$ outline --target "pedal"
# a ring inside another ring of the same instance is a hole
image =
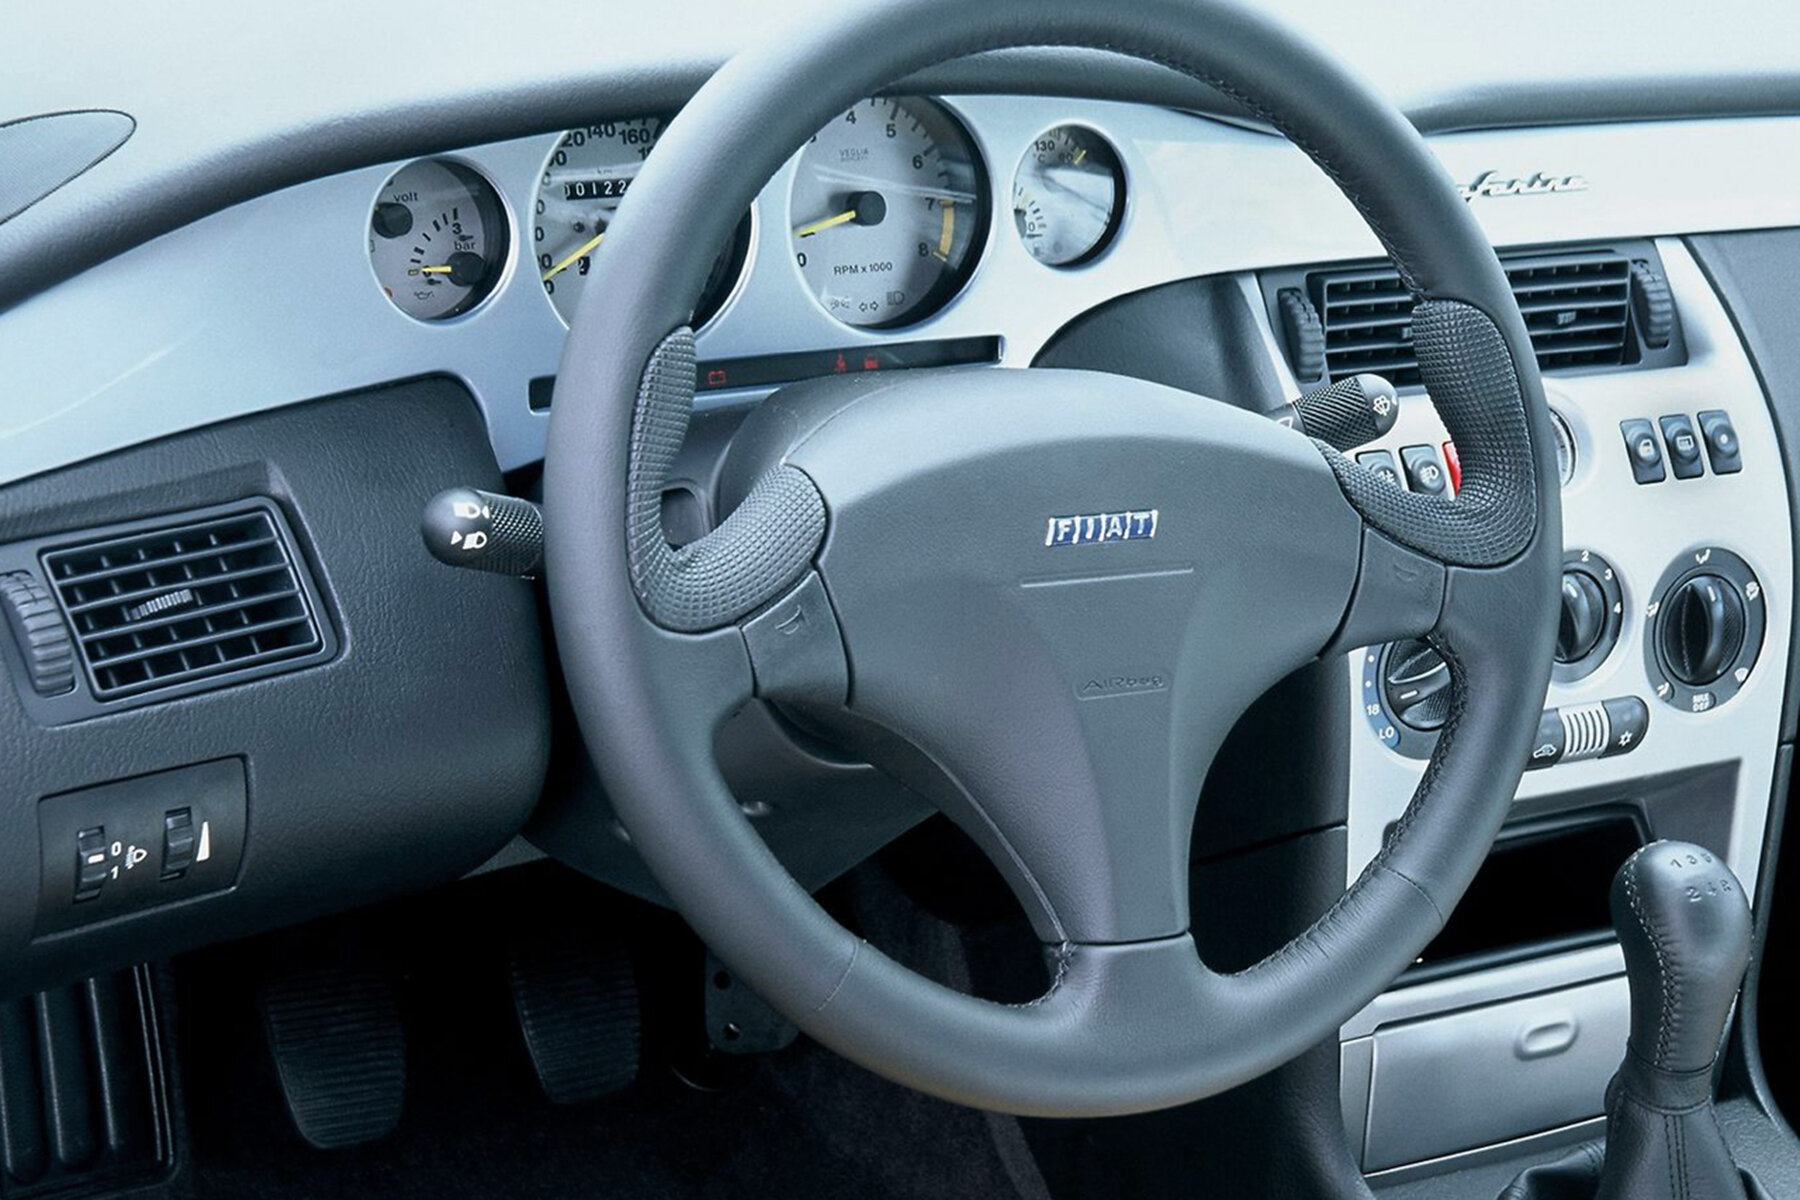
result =
[[[376,972],[330,967],[287,975],[265,984],[258,992],[258,1004],[288,1110],[300,1135],[316,1149],[333,1149],[370,1142],[393,1132],[401,1115],[406,1067],[404,1034],[392,985]]]
[[[508,960],[508,978],[527,1050],[545,1095],[556,1105],[584,1103],[612,1094],[630,1086],[638,1076],[642,1038],[638,988],[632,961],[622,944],[569,937],[538,940],[513,952]]]

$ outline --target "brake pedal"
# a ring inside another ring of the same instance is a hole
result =
[[[623,945],[616,942],[598,944],[572,939],[547,940],[513,951],[508,962],[508,978],[526,1047],[545,1095],[558,1105],[588,1102],[622,1090],[638,1078],[641,1043],[639,996],[633,964]]]
[[[404,1035],[393,986],[377,973],[332,967],[287,975],[264,984],[257,999],[287,1108],[300,1135],[316,1149],[333,1149],[373,1141],[394,1131],[401,1114],[406,1069]]]

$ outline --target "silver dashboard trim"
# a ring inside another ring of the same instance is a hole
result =
[[[452,323],[420,324],[396,312],[369,283],[364,229],[368,199],[400,163],[388,163],[291,187],[211,215],[97,266],[0,314],[0,361],[8,364],[8,388],[0,400],[0,484],[208,423],[411,376],[444,372],[465,382],[484,411],[501,466],[510,470],[541,458],[548,418],[528,406],[528,380],[556,372],[566,330],[528,271],[514,270],[484,305]],[[873,333],[842,327],[819,308],[791,270],[783,222],[760,219],[741,292],[698,340],[703,358],[813,350],[919,337],[1001,336],[1008,366],[1024,365],[1068,320],[1110,297],[1193,276],[1374,255],[1380,249],[1351,206],[1299,152],[1280,139],[1189,114],[1136,105],[1051,98],[972,96],[945,100],[968,127],[991,171],[1014,160],[1045,123],[1080,121],[1112,141],[1131,182],[1132,198],[1110,252],[1074,270],[1053,270],[1034,261],[1011,233],[1008,189],[995,187],[988,250],[960,296],[935,317],[904,330]],[[1800,157],[1770,154],[1767,148],[1800,138],[1800,118],[1754,118],[1457,133],[1431,139],[1452,182],[1469,179],[1496,162],[1579,163],[1592,186],[1523,203],[1476,203],[1473,209],[1497,244],[1509,245],[1800,224]],[[541,162],[562,131],[454,151],[495,183],[511,207],[515,234],[524,228]],[[785,213],[793,166],[790,160],[757,202]],[[308,270],[284,275],[270,260],[304,253]],[[759,393],[708,395],[708,404],[746,403]]]

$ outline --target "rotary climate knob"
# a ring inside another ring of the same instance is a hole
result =
[[[1607,599],[1599,581],[1586,571],[1579,569],[1565,569],[1561,583],[1561,608],[1555,654],[1556,662],[1565,664],[1577,662],[1591,653],[1599,643],[1606,629],[1607,615]]]
[[[1386,656],[1382,684],[1387,710],[1398,720],[1414,730],[1428,732],[1441,728],[1448,716],[1451,693],[1449,668],[1440,653],[1424,641],[1410,639],[1391,645]]]
[[[1671,675],[1688,687],[1702,687],[1717,681],[1734,664],[1744,646],[1746,626],[1745,599],[1733,583],[1716,574],[1706,573],[1691,576],[1674,588],[1664,602],[1660,630],[1664,660]]]

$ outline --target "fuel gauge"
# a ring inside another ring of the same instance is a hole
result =
[[[1120,159],[1110,143],[1097,132],[1080,125],[1061,125],[1038,136],[1019,163],[1013,184],[1013,208],[1017,231],[1027,251],[1041,263],[1061,268],[1089,261],[1105,249],[1116,232],[1124,210],[1125,182]]]
[[[376,278],[389,300],[402,312],[421,321],[443,320],[472,310],[491,293],[504,271],[509,244],[508,222],[498,194],[484,177],[457,162],[426,158],[406,165],[385,183],[371,214],[368,238],[369,254]]]

